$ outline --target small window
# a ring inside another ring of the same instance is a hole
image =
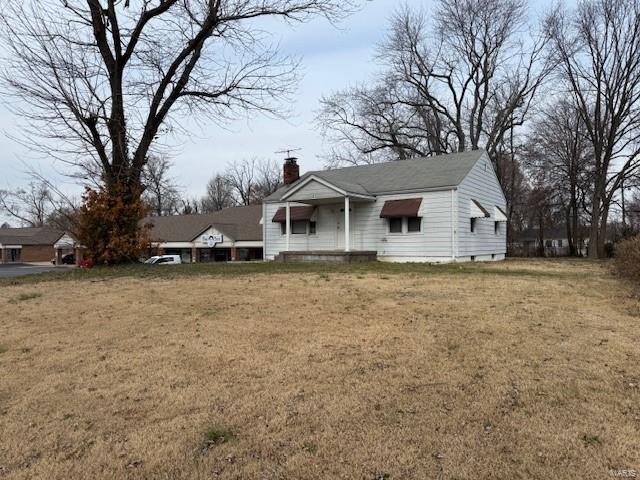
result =
[[[552,247],[553,245],[553,241],[551,240],[546,240],[545,243],[546,247]]]
[[[402,233],[402,218],[389,218],[389,233]]]
[[[475,218],[471,218],[470,221],[470,231],[473,233],[475,233],[476,229],[476,223],[477,219]]]
[[[291,223],[291,233],[294,234],[306,234],[307,232],[307,221],[295,221]]]
[[[500,222],[496,221],[495,223],[494,221],[494,231],[497,236],[500,232]]]
[[[564,240],[560,239],[556,242],[558,242],[558,247],[561,247],[559,248],[563,247],[563,241]]]
[[[316,223],[315,221],[311,221],[310,223],[309,221],[309,234],[312,235],[316,234]]]
[[[419,232],[421,231],[421,227],[422,219],[421,217],[409,217],[408,219],[407,228],[408,232]]]
[[[307,220],[301,220],[299,221],[291,221],[291,234],[307,234]],[[281,222],[281,234],[286,236],[286,222]],[[311,222],[314,223],[316,222]]]

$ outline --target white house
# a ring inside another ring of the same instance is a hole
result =
[[[398,262],[433,262],[503,260],[506,252],[506,200],[490,160],[484,151],[478,150],[439,156],[330,170],[309,172],[300,177],[296,158],[286,159],[284,167],[284,186],[265,199],[263,206],[264,259],[301,260],[325,259],[354,260],[376,257],[380,260]]]

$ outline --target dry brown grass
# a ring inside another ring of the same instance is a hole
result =
[[[496,274],[464,275],[298,274],[187,278],[172,280],[111,279],[93,282],[56,282],[0,288],[0,478],[102,478],[348,479],[609,478],[610,469],[640,469],[640,303],[625,286],[609,274],[605,265],[580,262],[511,262],[495,266]],[[531,275],[501,275],[502,269],[531,269]],[[35,293],[42,294],[17,303],[11,300]],[[541,275],[545,272],[568,272],[569,276]]]

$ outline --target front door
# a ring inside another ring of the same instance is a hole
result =
[[[344,226],[345,222],[344,215],[344,205],[340,206],[336,206],[333,210],[335,214],[336,236],[335,242],[336,250],[344,250],[345,246],[345,235]],[[354,231],[353,227],[354,223],[354,209],[351,205],[350,212],[350,246],[352,250],[354,246],[353,239],[354,241]]]

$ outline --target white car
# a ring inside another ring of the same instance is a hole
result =
[[[160,256],[153,256],[148,259],[144,262],[145,264],[162,265],[174,265],[182,263],[180,255],[162,255]]]

